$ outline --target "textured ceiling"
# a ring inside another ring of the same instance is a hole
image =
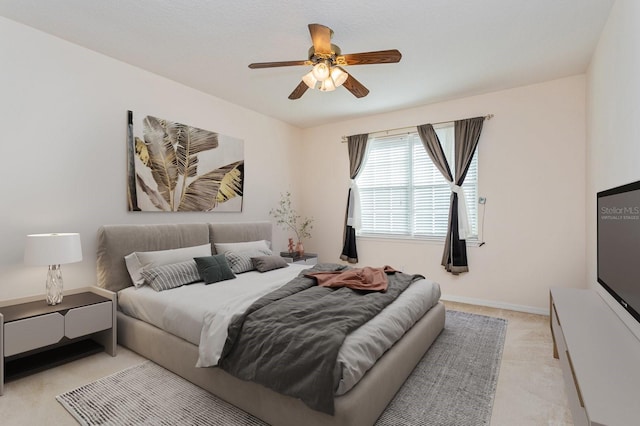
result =
[[[27,25],[245,107],[300,127],[309,127],[370,114],[396,110],[559,78],[585,72],[614,0],[326,0],[313,2],[307,0],[247,1],[197,0],[0,0],[0,15]],[[307,66],[250,70],[247,65],[253,62],[305,60],[311,43],[307,27],[308,23],[320,23],[334,29],[333,41],[345,54],[398,48],[404,57],[396,64],[350,66],[345,69],[371,90],[367,97],[357,99],[342,87],[332,92],[307,91],[301,99],[292,102],[287,97],[307,71]]]

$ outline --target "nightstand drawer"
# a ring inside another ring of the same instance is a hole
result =
[[[65,336],[72,339],[100,331],[106,330],[111,328],[113,324],[113,320],[112,316],[113,310],[112,301],[100,303],[72,309],[69,310],[65,316]]]
[[[64,317],[58,313],[52,313],[44,315],[10,322],[4,325],[4,356],[6,357],[53,344],[57,343],[63,338],[65,326],[64,322]]]

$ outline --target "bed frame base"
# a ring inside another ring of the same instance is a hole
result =
[[[195,368],[198,357],[198,347],[156,327],[118,312],[118,343],[149,359],[228,402],[274,426],[372,426],[445,326],[445,311],[443,303],[438,303],[422,318],[388,351],[378,361],[351,391],[335,398],[335,415],[331,416],[311,409],[300,400],[280,394],[258,384],[237,379],[219,368]]]

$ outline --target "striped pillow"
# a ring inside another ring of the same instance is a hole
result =
[[[193,259],[187,261],[155,267],[149,270],[143,270],[141,274],[146,284],[150,285],[155,291],[162,291],[182,286],[183,285],[193,283],[201,280],[196,263]]]
[[[255,269],[254,265],[252,261],[252,257],[256,257],[268,255],[273,255],[272,251],[268,249],[250,249],[252,250],[232,251],[228,251],[223,254],[225,256],[233,273],[237,274],[253,270]]]

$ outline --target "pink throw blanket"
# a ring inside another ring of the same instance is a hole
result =
[[[369,267],[357,268],[341,271],[317,272],[304,275],[309,278],[314,278],[317,282],[318,286],[327,287],[346,287],[357,290],[378,291],[385,292],[388,286],[387,274],[391,274],[399,271],[387,265],[380,268]]]

